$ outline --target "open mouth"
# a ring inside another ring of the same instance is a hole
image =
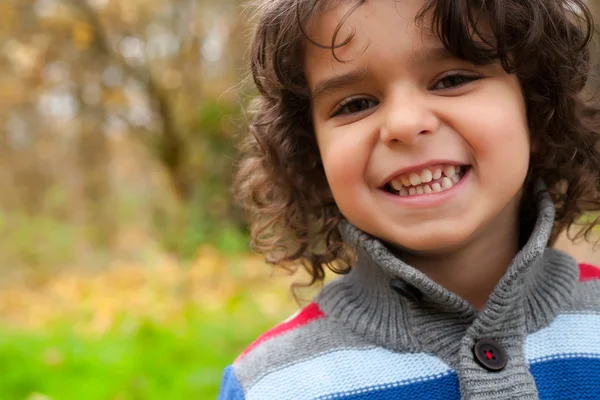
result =
[[[420,171],[404,174],[397,176],[385,185],[383,189],[392,194],[400,196],[415,196],[443,192],[450,189],[461,181],[471,167],[470,165],[441,165],[424,168]]]

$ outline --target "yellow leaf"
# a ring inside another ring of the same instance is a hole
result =
[[[94,38],[94,34],[93,29],[90,25],[84,22],[79,21],[74,23],[72,27],[72,39],[75,45],[80,49],[84,50],[88,48],[92,42]]]

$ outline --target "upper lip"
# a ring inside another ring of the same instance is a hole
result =
[[[432,160],[423,163],[404,167],[392,173],[385,178],[380,187],[383,188],[393,179],[401,175],[414,172],[419,172],[425,168],[428,167],[440,165],[452,165],[456,166],[465,165],[467,164],[454,161],[444,160]]]

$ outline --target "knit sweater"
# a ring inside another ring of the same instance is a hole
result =
[[[296,315],[261,336],[224,371],[219,400],[390,399],[435,400],[600,399],[600,269],[587,265],[579,265],[569,255],[547,247],[554,219],[554,207],[547,194],[539,200],[537,221],[531,235],[493,291],[484,310],[479,311],[459,296],[436,283],[416,269],[402,262],[382,243],[345,221],[339,226],[344,240],[356,250],[359,259],[350,272],[325,286],[315,300]]]

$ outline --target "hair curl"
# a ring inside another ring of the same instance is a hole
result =
[[[563,230],[580,225],[577,237],[588,237],[593,227],[600,224],[600,142],[600,109],[589,84],[592,71],[591,50],[594,28],[592,14],[583,0],[428,0],[417,17],[416,23],[430,17],[434,33],[455,56],[478,65],[499,61],[506,72],[516,74],[524,92],[533,149],[523,199],[530,199],[534,178],[543,179],[557,208],[551,244]],[[348,272],[352,253],[346,249],[336,228],[342,217],[329,190],[311,121],[309,92],[302,66],[305,46],[312,45],[329,48],[333,51],[351,40],[352,34],[339,44],[336,37],[345,17],[340,22],[329,45],[312,42],[303,29],[313,15],[332,6],[332,0],[255,0],[257,18],[251,53],[251,73],[259,93],[251,108],[250,134],[244,138],[241,148],[242,155],[233,186],[235,199],[248,213],[254,248],[265,254],[270,263],[295,271],[300,262],[312,277],[310,285],[323,280],[326,266],[336,272]],[[483,16],[494,34],[493,42],[481,42],[478,22]],[[356,0],[355,4],[346,17],[367,0]]]

